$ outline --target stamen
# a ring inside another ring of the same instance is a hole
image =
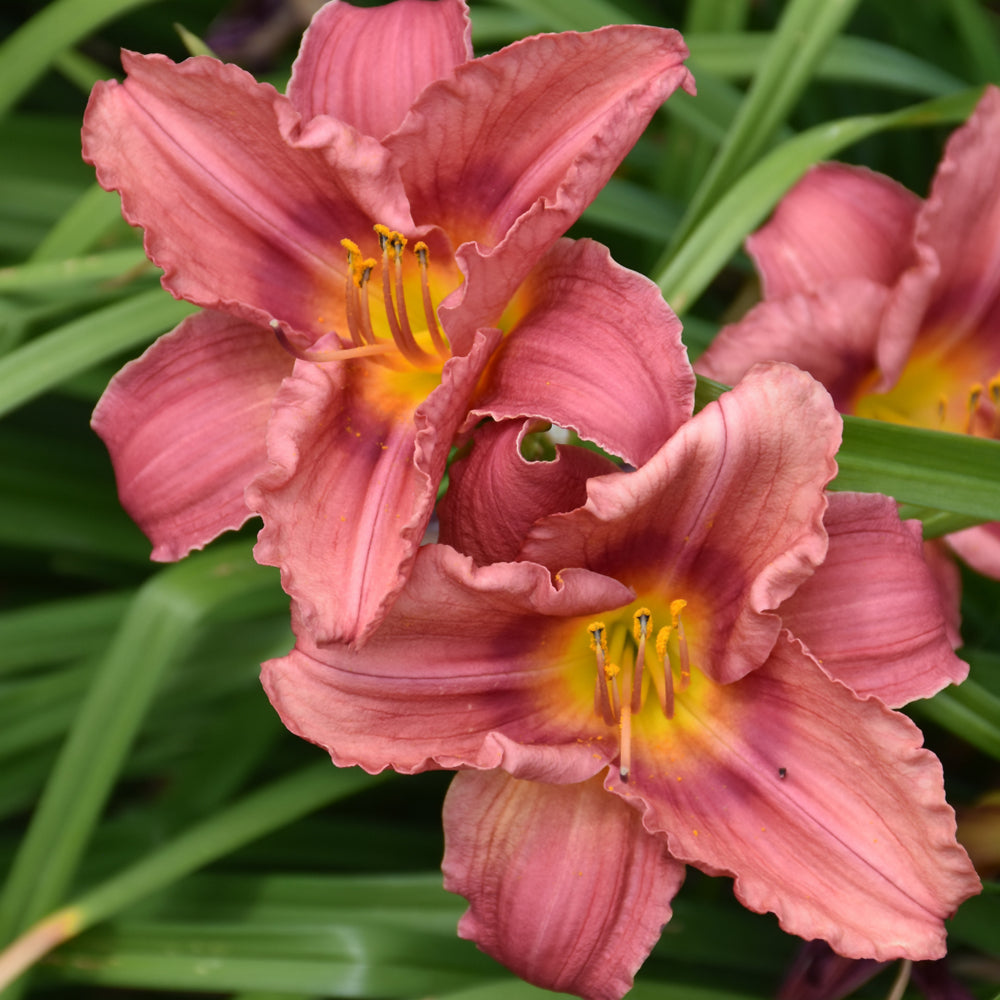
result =
[[[683,624],[680,617],[681,611],[686,607],[687,603],[684,599],[678,599],[671,602],[670,608],[673,627],[677,630],[678,638],[678,648],[680,664],[679,691],[684,691],[690,685],[690,667],[689,654]]]
[[[606,675],[606,655],[607,649],[606,628],[603,622],[594,622],[588,628],[591,637],[590,642],[590,649],[595,652],[597,669],[595,680],[595,692],[594,696],[595,712],[609,725],[614,724],[615,720],[608,692],[608,679]]]
[[[668,625],[661,628],[657,636],[656,647],[656,652],[662,668],[660,672],[654,672],[654,680],[664,716],[668,719],[672,719],[674,715],[674,696],[672,672],[669,657],[668,645],[673,626]]]
[[[973,425],[976,412],[983,393],[984,389],[981,383],[975,383],[970,387],[967,405],[967,413],[965,431],[966,434],[971,434],[973,430]]]
[[[375,224],[374,229],[378,236],[382,253],[382,276],[384,305],[392,337],[400,351],[410,362],[419,367],[425,367],[432,358],[418,346],[413,336],[406,311],[402,274],[401,255],[407,241],[403,235],[381,224]],[[390,256],[393,268],[390,276]],[[395,287],[395,302],[393,296],[393,287]]]
[[[360,248],[352,240],[344,239],[340,243],[347,250],[348,266],[345,288],[345,298],[348,327],[352,342],[358,347],[377,342],[371,327],[365,286],[375,265],[374,259],[363,260]]]
[[[645,659],[645,649],[647,636],[652,627],[652,613],[648,608],[642,607],[636,611],[633,617],[633,635],[637,644],[637,648],[633,681],[631,707],[633,712],[640,711],[642,703],[642,693]]]
[[[429,269],[429,249],[426,243],[419,240],[414,246],[414,252],[420,265],[422,299],[427,327],[436,351],[443,357],[449,357],[449,352],[443,337],[443,333],[438,322],[430,291],[428,275]]]

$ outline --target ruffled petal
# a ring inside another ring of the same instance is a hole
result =
[[[887,289],[861,278],[836,282],[813,295],[793,295],[784,299],[767,300],[757,305],[739,322],[722,328],[694,366],[698,373],[729,385],[735,384],[757,362],[769,360],[788,362],[808,372],[826,387],[840,412],[850,412],[856,395],[875,368],[881,315],[888,297]]]
[[[617,751],[587,699],[568,698],[565,676],[554,645],[541,649],[538,638],[554,623],[625,603],[633,595],[620,583],[583,570],[568,570],[557,586],[543,568],[527,563],[502,563],[476,568],[468,558],[441,544],[421,547],[409,581],[385,619],[362,648],[315,643],[307,630],[297,626],[298,644],[290,655],[263,664],[263,683],[271,701],[289,730],[325,748],[338,766],[359,765],[372,773],[389,767],[407,774],[431,768],[503,768],[522,778],[561,782],[583,781],[597,773]]]
[[[558,571],[567,566],[583,566],[623,581],[639,594],[657,594],[669,600],[685,599],[692,660],[716,680],[729,683],[763,663],[778,636],[780,621],[772,612],[821,564],[826,552],[824,487],[834,475],[841,423],[825,390],[807,375],[787,365],[760,365],[735,388],[685,423],[651,460],[634,473],[621,473],[589,481],[586,507],[545,519],[532,529],[520,555]]]
[[[597,780],[575,785],[546,785],[512,779],[501,771],[458,773],[452,783],[444,804],[445,854],[443,864],[445,889],[465,896],[471,905],[459,924],[459,936],[470,939],[525,980],[551,990],[568,992],[593,1000],[617,1000],[631,988],[634,975],[671,917],[671,901],[684,879],[684,866],[668,857],[662,841],[644,832],[637,812],[604,791]]]
[[[439,0],[433,4],[415,0],[401,0],[378,7],[360,8],[338,0],[332,0],[315,15],[303,37],[299,54],[294,64],[286,94],[305,120],[323,114],[342,120],[364,134],[380,139],[398,127],[418,95],[430,81],[448,76],[455,67],[472,58],[471,26],[464,0]]]
[[[519,293],[518,304],[525,312],[505,340],[489,370],[489,379],[477,400],[469,421],[488,415],[496,419],[535,417],[572,430],[636,466],[647,460],[692,413],[695,379],[680,337],[682,326],[651,281],[613,262],[606,248],[589,240],[562,240],[549,251]]]
[[[438,507],[440,521],[439,540],[470,556],[480,565],[515,560],[530,527],[539,519],[550,514],[571,510],[586,503],[586,483],[589,478],[617,471],[612,461],[593,451],[579,447],[557,447],[554,461],[528,461],[521,455],[521,442],[532,427],[531,422],[507,421],[497,424],[486,424],[474,432],[471,451],[450,465],[448,491]]]
[[[747,248],[760,273],[766,298],[771,299],[818,291],[827,283],[848,278],[863,278],[890,288],[913,261],[911,241],[914,223],[921,201],[915,194],[886,176],[858,167],[829,163],[814,167],[781,199],[770,220],[747,240]]]
[[[950,683],[960,683],[968,674],[968,665],[952,653],[951,631],[942,607],[938,587],[924,559],[919,523],[900,523],[895,504],[890,498],[864,494],[832,493],[824,521],[830,542],[826,559],[812,576],[778,610],[784,625],[803,642],[831,677],[839,680],[863,697],[875,695],[892,708],[932,695]]]
[[[538,239],[543,249],[563,233],[597,193],[642,132],[655,110],[679,86],[693,91],[692,76],[682,64],[688,53],[679,34],[673,30],[636,26],[613,26],[584,34],[570,32],[535,36],[458,67],[452,78],[431,84],[423,91],[401,129],[385,140],[398,159],[417,223],[443,226],[456,245],[470,239],[495,247],[517,220],[539,199],[567,198],[570,203]],[[523,268],[527,274],[540,253]]]
[[[1000,364],[1000,349],[995,346],[1000,327],[996,318],[1000,294],[1000,189],[995,181],[1000,174],[1000,88],[989,86],[966,124],[951,136],[916,227],[916,242],[933,250],[940,267],[924,326],[945,343],[970,333],[993,345],[994,364]]]
[[[729,687],[692,683],[693,698],[679,697],[676,717],[633,746],[632,780],[624,786],[613,769],[605,783],[643,809],[646,829],[666,835],[670,854],[715,874],[734,875],[736,896],[751,910],[776,912],[783,929],[807,939],[824,938],[843,956],[884,960],[903,957],[917,960],[941,957],[945,951],[944,921],[968,897],[980,891],[979,879],[955,835],[955,815],[945,800],[941,767],[935,755],[921,748],[922,736],[910,720],[874,699],[859,699],[840,683],[830,680],[786,632],[766,665]]]
[[[145,229],[146,252],[164,271],[163,284],[173,295],[206,307],[236,313],[265,327],[273,317],[315,339],[333,324],[341,334],[346,332],[334,317],[342,317],[346,258],[339,240],[370,235],[374,220],[398,229],[412,229],[399,175],[378,143],[333,120],[323,118],[304,130],[287,100],[239,69],[202,56],[176,65],[161,55],[122,54],[129,75],[125,83],[107,82],[96,85],[85,118],[83,132],[84,157],[95,165],[101,186],[120,191],[126,220]]]
[[[284,377],[291,373],[293,360],[276,342],[273,332],[223,314],[206,312],[185,319],[174,331],[158,339],[140,358],[128,364],[114,377],[97,406],[91,423],[110,451],[122,504],[153,544],[153,560],[173,561],[204,545],[225,530],[237,528],[253,515],[244,500],[244,488],[267,467],[266,430],[273,399]]]
[[[277,398],[268,436],[269,469],[248,489],[247,502],[264,517],[264,525],[254,555],[261,564],[281,566],[283,589],[297,601],[301,627],[313,632],[317,640],[362,643],[377,626],[403,584],[429,520],[455,431],[466,412],[470,396],[497,338],[482,335],[468,357],[452,358],[445,366],[440,385],[414,409],[381,408],[370,396],[368,368],[350,362],[321,365],[299,362]]]

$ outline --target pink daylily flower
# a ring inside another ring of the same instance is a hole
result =
[[[405,0],[366,10],[335,0],[318,11],[304,37],[286,97],[234,66],[200,56],[176,65],[163,56],[123,53],[127,81],[97,84],[85,118],[82,146],[103,187],[120,191],[126,220],[145,229],[145,246],[172,295],[205,307],[119,374],[98,405],[93,423],[112,453],[122,502],[153,542],[153,559],[175,560],[257,513],[264,517],[255,557],[278,567],[303,621],[326,639],[364,642],[402,586],[430,516],[450,448],[489,359],[502,337],[559,346],[576,372],[596,362],[571,344],[573,330],[618,309],[640,322],[650,290],[631,303],[620,297],[634,288],[600,248],[558,239],[600,189],[660,104],[678,87],[694,90],[681,37],[668,29],[627,26],[530,38],[474,60],[465,0]],[[610,426],[608,447],[639,462],[683,415],[684,385],[653,386],[649,410],[667,422],[643,434]],[[542,375],[530,349],[505,364],[536,386]],[[527,414],[550,419],[544,397]]]
[[[750,909],[774,911],[789,932],[824,939],[848,956],[932,958],[944,953],[943,919],[980,885],[955,835],[955,817],[945,802],[941,767],[910,720],[888,708],[964,677],[966,666],[954,656],[915,532],[901,524],[887,498],[825,494],[840,439],[840,419],[819,383],[789,365],[757,368],[738,386],[687,422],[636,472],[613,471],[580,449],[564,448],[554,463],[525,463],[516,453],[526,427],[511,421],[478,431],[470,459],[452,465],[454,495],[441,510],[443,543],[422,547],[410,579],[376,634],[362,649],[318,641],[302,628],[294,651],[263,666],[264,687],[288,728],[327,749],[336,764],[410,773],[430,768],[460,768],[445,803],[445,885],[471,902],[459,931],[533,983],[599,1000],[621,997],[660,932],[687,864],[734,877],[737,895]],[[515,527],[493,525],[494,504]],[[466,522],[484,520],[478,539]]]
[[[695,366],[700,373],[724,382],[735,382],[755,361],[789,360],[825,383],[841,412],[909,425],[1000,438],[1000,170],[1000,88],[988,87],[971,118],[949,140],[926,202],[885,176],[859,168],[835,164],[815,166],[784,198],[769,221],[746,241],[761,276],[765,300],[737,323],[723,329]],[[947,535],[947,544],[976,570],[1000,579],[1000,524],[992,523]]]

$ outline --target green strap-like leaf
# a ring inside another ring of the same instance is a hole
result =
[[[760,224],[780,198],[813,164],[825,159],[863,138],[888,129],[959,123],[967,118],[981,95],[981,89],[975,88],[885,114],[858,116],[825,123],[801,133],[772,151],[740,178],[714,205],[664,268],[654,278],[674,311],[680,314],[687,310],[734,254],[747,234]]]
[[[0,415],[10,412],[21,404],[99,362],[134,347],[148,343],[158,334],[170,328],[195,311],[193,306],[173,299],[163,291],[157,289],[144,292],[91,313],[37,338],[0,359]]]
[[[7,113],[48,68],[59,53],[89,35],[100,25],[153,0],[56,0],[41,9],[38,13],[0,44],[0,118]]]

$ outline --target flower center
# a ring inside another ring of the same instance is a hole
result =
[[[346,238],[340,241],[347,254],[345,289],[345,328],[337,331],[340,346],[332,349],[303,350],[293,345],[277,320],[270,324],[283,347],[299,359],[320,363],[365,358],[391,370],[439,371],[451,354],[438,319],[431,289],[430,249],[424,241],[415,242],[410,255],[406,254],[408,240],[404,235],[377,223],[374,227],[381,253],[381,261],[365,256],[357,243]],[[375,272],[380,270],[380,278],[374,279]]]
[[[993,375],[985,384],[980,380],[981,364],[967,352],[953,351],[944,356],[939,352],[924,351],[913,356],[892,388],[883,394],[870,391],[879,376],[874,372],[860,388],[854,399],[853,412],[859,416],[895,423],[987,437],[1000,437],[1000,372]]]
[[[590,649],[595,659],[594,711],[605,723],[618,729],[620,779],[628,782],[631,765],[632,719],[643,710],[651,686],[655,689],[660,710],[666,719],[674,718],[674,692],[684,692],[691,683],[691,669],[688,645],[681,613],[688,604],[684,599],[676,599],[669,604],[669,622],[655,631],[654,616],[649,607],[639,607],[632,615],[630,623],[620,617],[609,626],[602,621],[592,622],[587,628]]]

